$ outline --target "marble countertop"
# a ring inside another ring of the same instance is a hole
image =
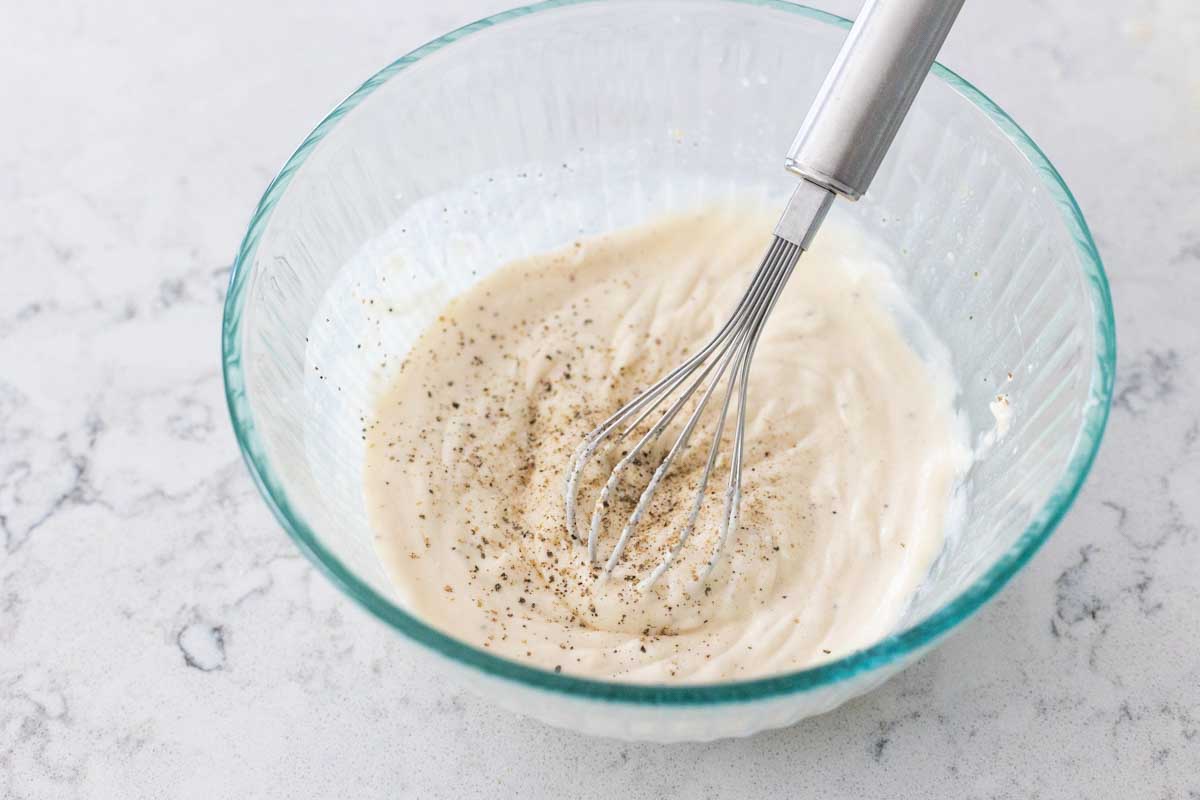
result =
[[[1091,478],[1056,534],[1000,596],[941,648],[886,686],[832,714],[746,740],[668,747],[587,739],[508,714],[436,680],[395,636],[343,597],[303,559],[261,503],[237,452],[223,402],[217,334],[230,261],[254,205],[276,169],[322,114],[377,67],[439,33],[508,5],[513,0],[214,2],[48,3],[7,0],[0,36],[0,387],[0,797],[669,797],[1200,798],[1200,266],[1200,7],[1188,0],[970,2],[942,57],[1011,112],[1044,148],[1076,193],[1109,270],[1118,319],[1120,370],[1110,429]],[[828,4],[853,15],[857,1]]]

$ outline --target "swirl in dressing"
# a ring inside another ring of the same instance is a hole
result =
[[[904,299],[881,259],[845,221],[831,220],[801,260],[762,335],[752,367],[740,527],[716,570],[703,585],[696,581],[715,543],[730,449],[725,445],[694,533],[676,563],[649,592],[636,588],[678,536],[708,449],[702,429],[662,486],[622,561],[608,580],[598,582],[584,546],[567,538],[562,505],[564,469],[582,438],[608,414],[696,349],[722,325],[769,240],[772,218],[728,209],[712,209],[569,245],[565,249],[503,266],[449,304],[415,344],[393,385],[379,398],[367,432],[366,495],[380,555],[404,604],[433,626],[500,656],[576,675],[642,682],[696,682],[756,677],[810,666],[868,645],[893,630],[941,547],[952,488],[970,461],[965,432],[953,412],[956,385],[939,358],[919,358],[896,321]],[[601,553],[607,552],[655,463],[628,472],[602,532]],[[580,506],[586,512],[619,453],[607,452],[585,476]]]

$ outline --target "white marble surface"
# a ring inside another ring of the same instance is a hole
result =
[[[346,600],[303,560],[261,503],[238,456],[224,406],[218,363],[218,324],[230,260],[260,192],[297,142],[327,109],[381,64],[451,27],[502,8],[512,0],[226,2],[123,0],[105,3],[5,0],[0,17],[0,613],[0,798],[138,797],[708,797],[1199,798],[1200,789],[1200,253],[1200,7],[1192,0],[971,0],[943,58],[1014,113],[1061,169],[1088,217],[1111,275],[1118,319],[1121,361],[1114,417],[1092,477],[1057,534],[1003,593],[945,646],[884,688],[826,717],[747,740],[668,748],[589,740],[498,711],[434,680],[390,633]],[[857,1],[829,4],[852,14]]]

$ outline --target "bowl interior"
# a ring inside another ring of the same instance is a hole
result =
[[[384,70],[322,123],[268,191],[239,257],[227,310],[224,353],[231,408],[247,459],[286,528],[353,596],[389,623],[446,654],[522,679],[536,673],[444,639],[395,606],[387,579],[375,556],[362,498],[363,426],[375,391],[394,374],[412,340],[450,297],[510,259],[644,220],[657,213],[735,197],[781,206],[794,181],[782,169],[783,155],[846,31],[823,15],[776,2],[553,3],[451,34]],[[1070,502],[1098,444],[1111,390],[1111,318],[1102,271],[1077,209],[1045,160],[1000,111],[947,72],[926,83],[867,197],[855,204],[839,202],[835,213],[853,218],[894,253],[896,270],[913,303],[947,347],[962,390],[958,401],[980,455],[957,496],[966,521],[949,541],[893,638],[795,682],[806,686],[879,665],[932,641],[991,595],[1042,540]],[[570,692],[593,683],[540,673],[547,684]],[[1002,394],[1012,419],[1003,433],[992,408]]]

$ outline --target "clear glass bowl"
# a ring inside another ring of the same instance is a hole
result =
[[[738,196],[781,205],[793,181],[781,168],[787,147],[845,33],[846,20],[775,0],[552,1],[491,17],[448,34],[382,69],[321,122],[273,180],[253,218],[236,261],[222,325],[227,397],[240,445],[263,495],[299,547],[349,596],[443,665],[446,673],[499,703],[562,727],[628,739],[694,740],[743,735],[821,713],[873,688],[917,658],[996,593],[1047,537],[1076,495],[1097,450],[1109,408],[1114,368],[1114,322],[1103,268],[1079,209],[1053,166],[1008,116],[968,83],[939,65],[923,89],[868,196],[857,204],[837,202],[837,213],[855,217],[896,253],[898,273],[916,305],[950,349],[962,390],[959,404],[984,452],[960,489],[967,525],[946,546],[896,633],[870,647],[819,667],[760,680],[697,686],[638,686],[573,678],[498,658],[432,629],[398,605],[374,553],[361,495],[362,425],[374,391],[443,302],[502,261],[644,219],[657,212]],[[992,402],[1001,392],[1011,397],[1012,430],[988,447]]]

